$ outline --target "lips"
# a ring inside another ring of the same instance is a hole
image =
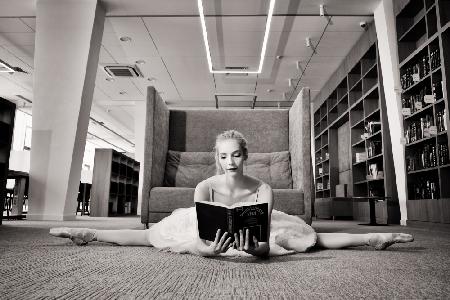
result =
[[[238,169],[236,168],[228,168],[227,171],[235,171]]]

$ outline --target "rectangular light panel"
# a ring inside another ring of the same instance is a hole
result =
[[[258,70],[254,71],[250,71],[246,70],[247,71],[237,70],[217,70],[213,69],[207,34],[206,26],[203,8],[202,0],[197,0],[202,29],[204,43],[207,54],[207,59],[210,73],[233,73],[258,74],[262,72],[262,68],[264,60],[266,49],[271,23],[275,2],[275,0],[270,0],[268,16],[267,17],[265,30],[263,42]]]
[[[2,61],[0,59],[0,72],[4,72],[13,73],[15,72],[11,67]]]

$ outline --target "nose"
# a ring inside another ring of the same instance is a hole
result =
[[[234,160],[232,156],[229,156],[227,160],[227,164],[230,165],[234,165]]]

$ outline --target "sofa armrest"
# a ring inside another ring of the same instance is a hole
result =
[[[293,184],[293,188],[301,190],[304,195],[305,218],[309,221],[312,216],[312,204],[314,200],[313,176],[312,169],[311,146],[311,124],[310,101],[310,92],[309,88],[303,88],[298,95],[289,111],[289,149],[291,156],[291,161]]]
[[[169,140],[169,120],[170,112],[167,106],[154,87],[149,86],[147,90],[147,103],[146,108],[144,158],[144,164],[140,164],[144,169],[143,175],[141,213],[141,222],[145,224],[149,222],[148,215],[148,206],[150,194],[150,190],[154,187],[163,185],[165,166]]]

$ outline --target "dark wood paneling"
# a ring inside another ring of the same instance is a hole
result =
[[[339,164],[338,167],[339,173],[345,172],[350,170],[351,162],[350,150],[349,146],[350,142],[350,122],[347,122],[340,126],[337,131],[338,139],[337,148],[338,146],[338,155],[339,159],[338,160]],[[347,183],[345,182],[339,182],[342,183]]]

